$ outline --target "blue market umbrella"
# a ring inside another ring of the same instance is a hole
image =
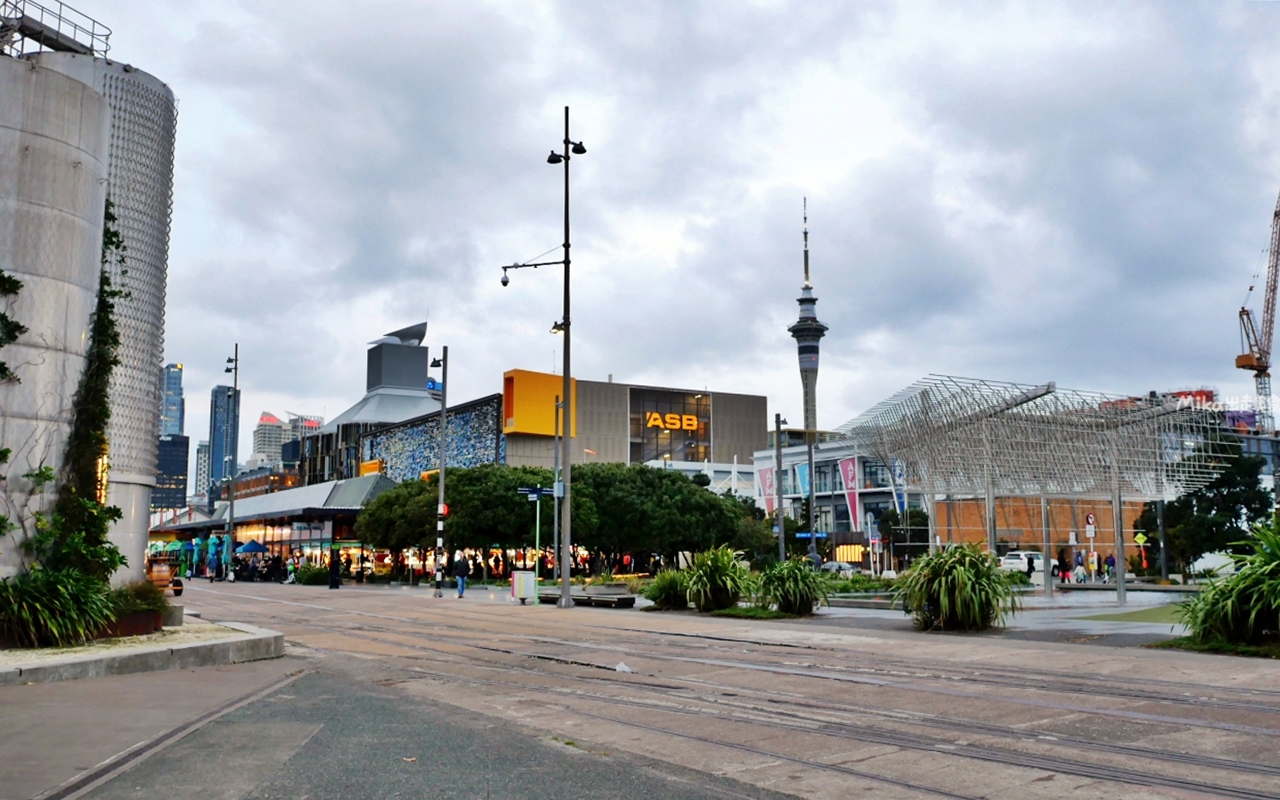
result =
[[[256,540],[250,540],[250,541],[236,548],[236,553],[241,554],[245,554],[264,553],[268,552],[268,548],[261,544]]]

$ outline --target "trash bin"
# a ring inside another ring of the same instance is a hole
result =
[[[523,606],[529,599],[537,600],[537,584],[534,571],[518,570],[512,572],[512,582],[511,595],[513,599],[518,599]]]

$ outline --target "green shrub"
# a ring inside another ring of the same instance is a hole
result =
[[[163,613],[169,609],[170,604],[164,593],[164,590],[147,580],[142,580],[125,585],[111,592],[111,599],[115,607],[115,613],[117,618],[133,613],[146,611]]]
[[[898,580],[895,598],[902,600],[905,611],[912,615],[918,628],[925,630],[956,630],[975,631],[1002,624],[1005,616],[1018,610],[1019,601],[994,556],[970,545],[947,548],[918,558]]]
[[[1030,577],[1026,573],[1021,571],[1003,570],[1006,582],[1011,586],[1029,586],[1033,585]]]
[[[309,564],[303,564],[297,569],[295,579],[297,584],[314,586],[319,585],[328,585],[329,581],[329,568]],[[379,582],[389,582],[389,580]]]
[[[21,647],[67,646],[81,644],[97,635],[116,618],[116,608],[105,582],[72,570],[54,571],[38,569],[5,581],[0,581],[0,638]]]
[[[743,595],[749,593],[752,587],[751,575],[739,562],[742,553],[723,546],[696,554],[687,573],[688,598],[699,611],[711,611],[735,606]]]
[[[812,614],[816,606],[826,601],[829,590],[829,579],[822,573],[814,569],[807,559],[798,558],[768,567],[759,579],[759,595],[765,602],[776,606],[779,612],[790,615],[804,616]]]
[[[874,577],[865,574],[857,573],[846,579],[841,579],[834,582],[830,589],[831,593],[862,593],[891,591],[894,585],[893,581]]]
[[[658,572],[650,583],[644,588],[643,596],[652,601],[657,608],[664,610],[684,609],[688,607],[687,576],[683,571],[667,569]]]
[[[1251,547],[1253,552],[1246,555],[1232,555],[1237,570],[1233,575],[1213,580],[1200,592],[1179,606],[1179,614],[1190,629],[1194,640],[1203,643],[1217,642],[1244,645],[1280,645],[1280,524],[1274,522],[1256,527],[1250,540],[1242,543]]]

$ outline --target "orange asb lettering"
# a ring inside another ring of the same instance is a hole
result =
[[[698,431],[699,421],[697,415],[671,413],[663,415],[657,412],[647,412],[645,418],[645,428],[651,428],[655,427],[670,430]]]

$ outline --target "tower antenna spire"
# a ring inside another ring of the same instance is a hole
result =
[[[804,287],[811,287],[810,274],[809,253],[808,240],[807,217],[807,195],[803,201],[803,218],[804,224],[803,228],[804,248]]]

